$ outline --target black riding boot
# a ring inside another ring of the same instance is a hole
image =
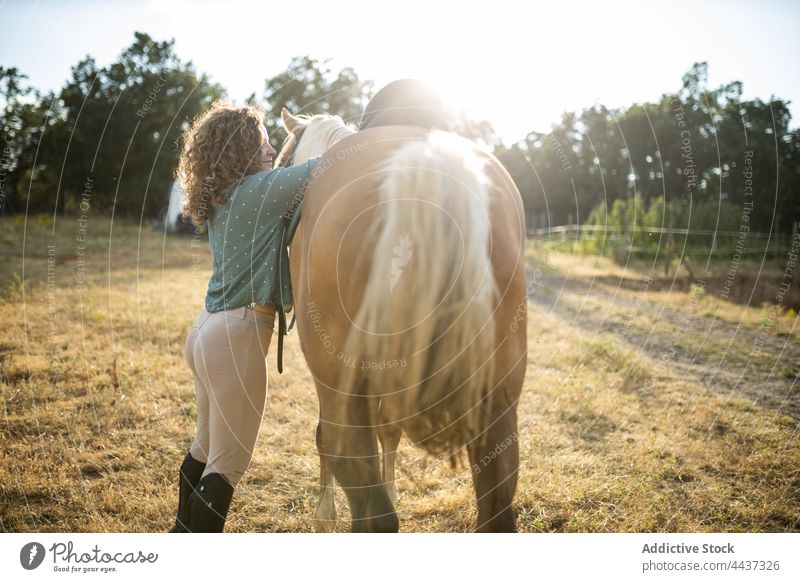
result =
[[[224,476],[218,473],[210,473],[203,477],[189,498],[189,531],[195,533],[219,533],[223,531],[227,515],[233,494],[234,488]]]
[[[189,531],[188,527],[189,519],[189,500],[190,496],[202,477],[206,464],[196,460],[187,452],[179,471],[179,497],[177,514],[175,524],[168,533],[185,533]]]

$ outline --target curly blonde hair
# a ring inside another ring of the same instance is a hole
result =
[[[260,171],[260,151],[266,141],[263,125],[264,112],[253,106],[235,107],[223,101],[215,101],[209,109],[197,117],[185,132],[183,138],[183,149],[180,157],[177,175],[186,195],[182,210],[189,215],[196,226],[202,226],[210,217],[213,209],[211,202],[222,205],[227,199],[224,190],[239,181],[245,176]]]

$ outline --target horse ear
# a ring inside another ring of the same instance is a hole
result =
[[[289,110],[284,107],[281,112],[281,116],[282,122],[284,127],[288,133],[296,133],[303,128],[303,124],[301,120],[290,113]]]

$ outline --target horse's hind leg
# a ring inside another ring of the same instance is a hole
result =
[[[378,436],[381,446],[383,458],[383,480],[386,487],[389,498],[392,503],[396,503],[398,497],[395,480],[395,462],[397,449],[402,435],[402,426],[398,424],[389,424],[381,414],[381,423],[378,429]]]
[[[351,528],[352,532],[396,532],[399,528],[399,522],[381,477],[376,433],[370,422],[369,404],[362,398],[340,395],[337,402],[333,403],[333,413],[328,422],[322,420],[321,439],[331,471],[347,495],[352,515]]]
[[[498,398],[501,402],[496,401],[485,439],[478,438],[468,446],[469,455],[478,506],[477,532],[516,532],[515,517],[512,508],[512,500],[516,490],[519,461],[516,402],[510,404],[502,402],[505,398]]]
[[[335,529],[335,525],[337,520],[337,512],[335,504],[335,480],[328,464],[322,443],[321,436],[321,422],[319,422],[316,431],[316,441],[320,462],[320,490],[319,499],[315,515],[315,529],[319,532],[331,532]]]

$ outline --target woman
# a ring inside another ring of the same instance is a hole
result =
[[[266,360],[276,314],[292,308],[286,251],[286,224],[282,217],[290,214],[300,200],[317,158],[291,168],[271,169],[276,151],[269,143],[262,112],[253,107],[234,107],[218,101],[186,130],[178,172],[187,197],[183,210],[197,226],[207,225],[212,254],[212,272],[204,305],[186,339],[185,356],[196,383],[197,432],[180,468],[177,518],[171,532],[222,532],[233,493],[251,461],[266,401],[268,377]]]

